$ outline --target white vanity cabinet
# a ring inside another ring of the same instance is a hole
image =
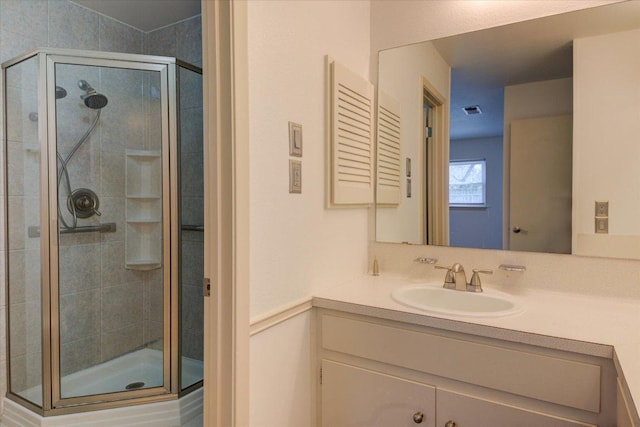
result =
[[[435,387],[357,367],[328,360],[322,360],[322,425],[327,426],[408,427],[418,425],[428,427],[435,427]]]
[[[616,374],[611,359],[449,331],[319,308],[316,312],[317,328],[317,362],[321,375],[317,397],[319,425],[325,427],[356,426],[428,426],[447,427],[449,421],[454,421],[456,427],[509,426],[547,426],[551,427],[588,426],[612,427],[616,425]]]

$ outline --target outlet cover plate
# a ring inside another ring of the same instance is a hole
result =
[[[608,217],[608,205],[609,201],[596,201],[595,204],[595,216],[598,217]]]

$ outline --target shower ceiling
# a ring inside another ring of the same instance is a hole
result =
[[[148,32],[180,21],[194,16],[200,14],[201,6],[200,0],[113,0],[106,1],[101,0],[71,0],[75,3],[112,18],[145,32]]]

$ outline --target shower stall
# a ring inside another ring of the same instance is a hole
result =
[[[202,69],[173,58],[60,49],[39,49],[2,64],[4,90],[4,139],[8,370],[8,398],[42,416],[63,414],[177,399],[202,387],[203,375],[203,240]]]

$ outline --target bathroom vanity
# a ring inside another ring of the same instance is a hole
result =
[[[592,313],[587,297],[545,292],[529,292],[524,313],[498,318],[467,318],[425,314],[394,302],[388,295],[402,280],[390,278],[367,278],[334,289],[314,298],[318,380],[316,400],[318,426],[366,426],[498,426],[502,425],[551,426],[637,426],[637,415],[632,406],[624,374],[626,366],[618,358],[617,340],[624,340],[624,328],[620,329],[616,322],[638,320],[631,304],[616,300],[592,302],[601,309]],[[593,325],[601,321],[603,304],[617,304],[617,317],[608,324]],[[624,355],[633,357],[634,343],[627,341],[630,347],[620,349]],[[609,343],[598,336],[608,329],[614,332]],[[569,336],[575,322],[583,324],[582,332]],[[629,367],[635,369],[636,361],[629,359]]]

